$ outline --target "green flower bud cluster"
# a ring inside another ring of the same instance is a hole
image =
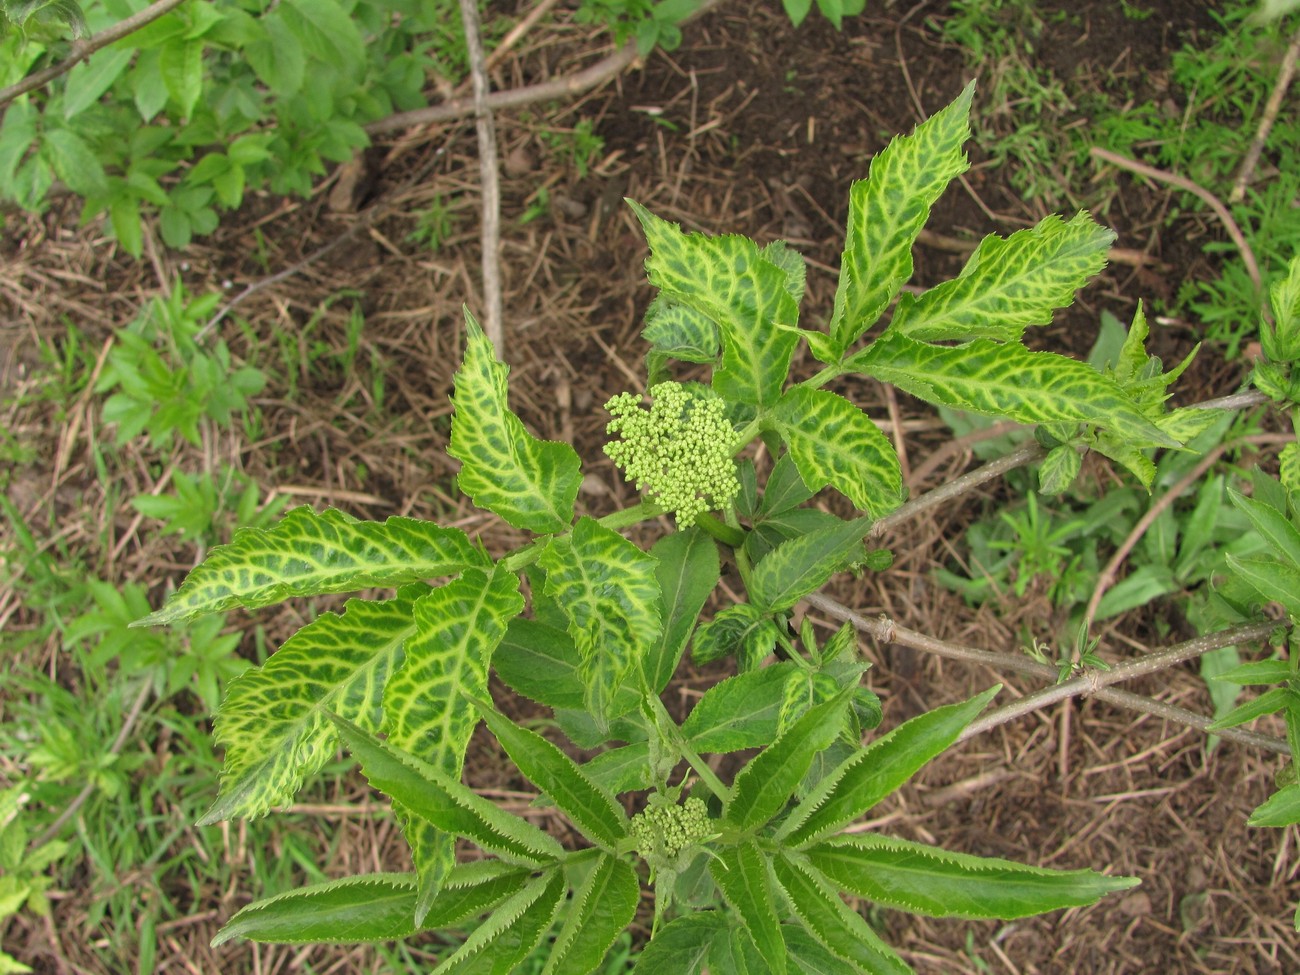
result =
[[[705,802],[692,796],[681,805],[667,802],[652,803],[630,820],[631,834],[639,853],[650,865],[661,868],[671,866],[681,853],[712,834],[713,830]]]
[[[724,402],[705,387],[693,390],[671,380],[651,387],[652,408],[644,410],[635,394],[623,393],[611,398],[604,406],[613,418],[605,430],[610,434],[619,434],[623,439],[606,444],[605,453],[624,471],[625,477],[667,509],[673,511],[680,527],[692,526],[699,514],[731,504],[740,487],[731,450],[734,431],[726,417]]]

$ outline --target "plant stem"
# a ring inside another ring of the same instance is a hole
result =
[[[647,698],[655,712],[654,730],[670,740],[668,744],[681,754],[707,787],[724,803],[730,798],[731,791],[693,749],[677,724],[668,713],[657,695],[649,694]]]
[[[696,516],[695,522],[701,529],[714,538],[733,549],[737,549],[744,545],[746,535],[742,529],[726,524],[710,514],[703,513]]]

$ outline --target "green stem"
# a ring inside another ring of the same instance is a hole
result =
[[[658,696],[651,695],[648,699],[656,715],[655,730],[664,737],[672,739],[669,743],[688,763],[702,781],[724,804],[730,799],[731,791],[693,749],[677,724],[667,712]]]
[[[744,544],[746,536],[742,529],[727,524],[710,514],[703,513],[696,516],[695,523],[704,531],[720,542],[734,549],[738,549]]]
[[[665,510],[654,502],[644,501],[636,505],[617,511],[598,519],[598,523],[605,527],[617,530],[660,516]],[[498,560],[502,567],[511,572],[517,572],[536,562],[549,543],[551,536],[537,539],[506,555]]]
[[[736,434],[736,438],[733,442],[730,452],[733,456],[750,443],[760,432],[762,428],[763,418],[759,416],[752,420]]]
[[[812,389],[818,389],[844,373],[843,365],[835,364],[825,366],[820,372],[798,384]]]

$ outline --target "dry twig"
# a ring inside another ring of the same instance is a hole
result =
[[[99,50],[142,28],[180,5],[185,0],[157,0],[153,4],[138,13],[123,20],[83,41],[77,41],[72,44],[70,55],[60,62],[26,77],[12,85],[0,90],[0,108],[19,96],[39,88],[70,70]]]
[[[1090,151],[1093,156],[1118,167],[1185,190],[1192,193],[1205,202],[1213,211],[1240,252],[1248,274],[1257,290],[1262,287],[1261,275],[1252,249],[1226,206],[1212,193],[1188,178],[1149,166],[1099,147],[1094,146]]]
[[[1229,203],[1237,203],[1244,199],[1245,191],[1260,157],[1264,145],[1277,118],[1283,98],[1293,79],[1300,51],[1300,28],[1296,28],[1280,66],[1277,79],[1266,105],[1255,135],[1243,160],[1239,173],[1229,196]]]
[[[500,199],[497,144],[493,117],[487,103],[489,85],[476,0],[459,0],[473,86],[473,98],[479,156],[482,220],[481,231],[483,290],[486,335],[500,359],[503,355],[502,302],[500,267]]]

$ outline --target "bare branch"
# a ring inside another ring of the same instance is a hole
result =
[[[481,235],[483,290],[485,319],[484,330],[499,359],[504,355],[500,266],[500,199],[496,134],[492,113],[487,104],[489,84],[476,0],[459,0],[473,86],[473,100],[479,156],[482,220]]]
[[[958,740],[962,741],[1025,715],[1070,698],[1094,694],[1113,684],[1155,673],[1221,648],[1263,639],[1282,624],[1270,621],[1238,626],[1196,638],[1124,663],[1103,671],[1090,669],[1083,674],[1026,696],[974,722],[965,729]]]
[[[1244,199],[1245,192],[1280,109],[1282,101],[1294,77],[1298,58],[1300,54],[1300,29],[1296,29],[1279,68],[1278,76],[1265,108],[1255,135],[1244,158],[1237,178],[1229,195],[1229,203],[1237,203]]]
[[[70,56],[56,64],[35,73],[10,86],[0,90],[0,107],[4,106],[17,97],[40,87],[71,70],[75,65],[87,59],[97,51],[138,30],[179,6],[185,0],[158,0],[137,14],[123,20],[83,41],[76,41],[72,44]]]
[[[946,658],[986,666],[997,672],[1017,672],[1036,676],[1054,682],[1058,675],[1057,667],[1036,661],[1022,654],[1004,653],[968,647],[943,641],[899,625],[887,617],[869,618],[854,611],[825,595],[818,593],[806,597],[806,602],[836,619],[850,623],[861,632],[880,643],[893,643]],[[1094,691],[1092,683],[1076,693],[1088,692],[1107,703],[1155,716],[1204,731],[1213,719],[1179,707],[1116,688],[1100,686]],[[1289,747],[1283,739],[1235,728],[1213,732],[1219,737],[1282,754],[1289,754]],[[1266,634],[1278,624],[1257,625]],[[1126,672],[1124,678],[1138,675]],[[1053,685],[1048,692],[1064,685]],[[1143,658],[1139,663],[1144,663],[1151,658]]]
[[[1092,156],[1124,169],[1185,190],[1197,196],[1211,208],[1240,252],[1248,274],[1257,290],[1262,287],[1261,275],[1253,251],[1227,208],[1215,195],[1188,178],[1149,166],[1094,145],[1091,151]]]

